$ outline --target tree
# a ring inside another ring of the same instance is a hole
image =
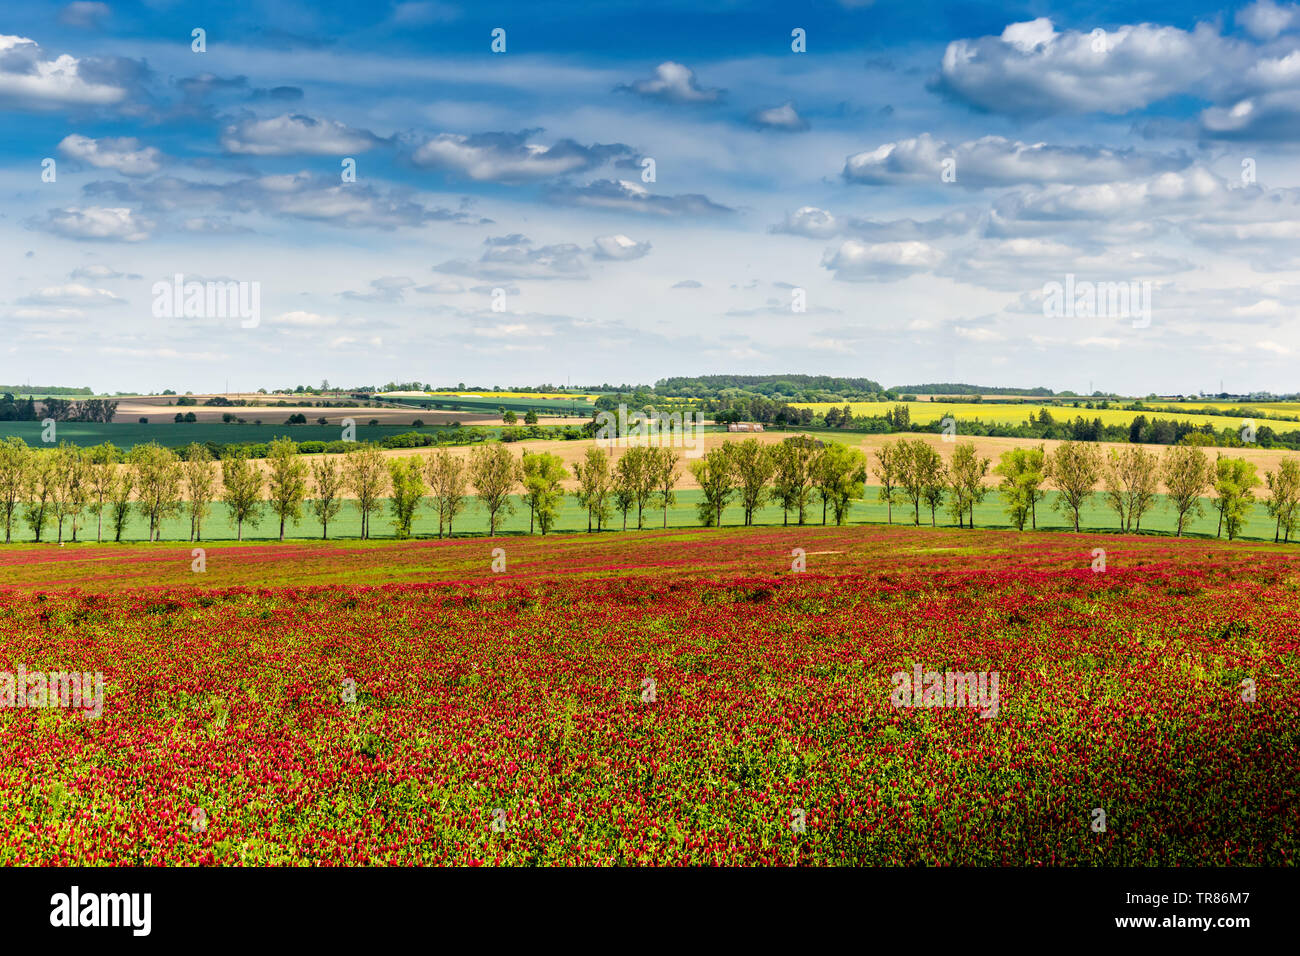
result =
[[[1027,520],[1036,530],[1036,503],[1046,495],[1041,486],[1045,479],[1045,453],[1042,445],[1032,448],[1015,448],[1003,453],[993,471],[1002,478],[998,488],[1006,500],[1008,514],[1018,530],[1022,531]]]
[[[1158,482],[1158,458],[1137,445],[1131,445],[1118,450],[1113,448],[1108,450],[1103,475],[1105,493],[1108,504],[1116,511],[1119,518],[1120,530],[1140,529],[1140,516],[1155,504]]]
[[[797,515],[797,524],[804,525],[807,507],[812,494],[812,479],[813,463],[817,455],[817,444],[808,436],[797,436],[786,439],[774,448],[775,467],[774,478],[774,492],[783,509],[783,524],[788,525],[789,511],[794,510]]]
[[[148,519],[150,541],[160,540],[163,521],[181,512],[181,468],[176,454],[169,448],[151,442],[134,446],[126,459],[135,472],[137,507],[143,517]]]
[[[1278,471],[1266,473],[1266,483],[1271,495],[1265,505],[1268,514],[1275,519],[1275,543],[1277,543],[1280,535],[1284,534],[1283,541],[1288,543],[1290,535],[1300,523],[1300,462],[1293,458],[1285,458],[1280,461]]]
[[[1079,531],[1081,510],[1091,498],[1101,474],[1101,453],[1096,446],[1087,442],[1064,441],[1048,456],[1046,471],[1048,478],[1061,493],[1053,507],[1064,513],[1068,512],[1072,515],[1074,530]]]
[[[988,473],[991,460],[977,455],[974,443],[967,442],[956,445],[948,470],[948,479],[953,495],[949,507],[956,515],[961,526],[963,510],[969,518],[969,527],[974,529],[974,507],[983,500],[989,490],[983,479]]]
[[[516,413],[513,411],[505,411],[503,415],[503,423],[507,425],[515,425],[518,420]]]
[[[519,464],[504,444],[493,443],[473,448],[471,455],[470,477],[480,503],[489,513],[490,535],[495,535],[498,519],[501,514],[513,514],[515,508],[510,496],[521,477]]]
[[[322,525],[322,539],[327,539],[328,524],[342,509],[343,474],[338,461],[328,455],[323,455],[314,461],[311,467],[312,481],[316,492],[310,503],[311,510]]]
[[[942,457],[924,439],[907,440],[902,438],[894,447],[893,458],[899,488],[912,504],[914,511],[914,525],[920,526],[920,504],[928,487],[934,487],[937,473],[943,469]]]
[[[390,459],[387,464],[389,472],[391,489],[390,507],[396,537],[403,539],[410,537],[414,518],[420,502],[427,490],[424,480],[422,462],[418,457],[409,456],[398,459]]]
[[[525,493],[524,497],[530,508],[530,534],[532,533],[534,516],[544,536],[553,526],[563,498],[561,482],[570,476],[558,455],[546,452],[536,453],[525,452],[521,465],[522,481]]]
[[[735,491],[732,444],[725,442],[717,448],[690,463],[690,469],[700,487],[702,497],[697,507],[698,516],[704,526],[720,527],[721,517],[727,503]]]
[[[771,493],[768,484],[775,470],[775,462],[767,447],[754,437],[738,442],[733,449],[732,460],[739,497],[743,512],[743,525],[752,526],[755,511],[763,507]]]
[[[885,442],[876,453],[877,463],[873,468],[873,472],[880,485],[878,497],[887,504],[887,521],[892,525],[892,505],[894,501],[899,474],[899,459],[898,446],[891,442]],[[822,523],[825,524],[825,510]]]
[[[823,504],[823,524],[825,524],[826,506],[829,501],[837,525],[843,525],[847,519],[851,499],[863,497],[868,462],[862,450],[833,441],[826,445],[817,460],[816,487]]]
[[[261,517],[263,504],[262,495],[265,478],[262,472],[248,460],[246,449],[239,449],[222,459],[223,500],[227,507],[230,521],[237,527],[237,539],[242,541],[242,527],[245,521],[256,526]]]
[[[87,484],[89,493],[90,511],[97,517],[97,541],[102,542],[103,513],[109,505],[118,471],[115,463],[118,457],[117,450],[111,443],[104,442],[87,450]]]
[[[937,465],[927,479],[923,489],[923,497],[931,512],[932,528],[936,525],[936,510],[944,505],[949,479],[947,468],[940,458]]]
[[[13,523],[20,506],[25,499],[25,491],[28,481],[28,474],[33,452],[20,437],[15,436],[0,440],[0,511],[3,515],[5,530],[5,543],[10,543]]]
[[[299,455],[297,443],[287,438],[273,440],[269,445],[267,454],[269,503],[271,510],[279,519],[279,540],[284,541],[286,520],[291,520],[295,526],[301,521],[303,504],[306,498],[308,467]]]
[[[108,503],[110,508],[115,542],[120,541],[128,519],[134,490],[134,475],[132,469],[124,465],[114,469],[114,475],[108,493]]]
[[[1219,527],[1216,531],[1216,538],[1226,529],[1230,542],[1237,536],[1255,499],[1253,488],[1260,486],[1255,465],[1243,459],[1227,457],[1220,455],[1216,458],[1213,470],[1213,486],[1217,496],[1213,504],[1219,513]]]
[[[536,425],[538,422],[538,417],[536,411],[533,409],[528,409],[525,414],[524,419],[524,425]]]
[[[64,442],[50,452],[54,471],[54,480],[50,497],[50,509],[57,528],[57,541],[62,545],[64,521],[71,517],[75,526],[76,516],[84,506],[85,492],[80,486],[84,479],[83,454],[80,447]]]
[[[358,443],[345,453],[343,468],[345,488],[352,493],[354,502],[360,514],[361,524],[360,536],[363,540],[369,538],[370,516],[382,510],[381,498],[384,492],[387,476],[383,455],[378,447],[371,443]]]
[[[454,518],[463,508],[467,492],[466,462],[446,448],[441,448],[426,460],[426,474],[439,519],[438,536],[442,538],[445,521],[448,537],[452,532]]]
[[[1204,513],[1200,495],[1212,478],[1211,470],[1206,455],[1198,447],[1175,445],[1166,449],[1161,464],[1161,477],[1167,491],[1168,502],[1177,513],[1177,536],[1181,536],[1187,519],[1192,515],[1200,516]]]
[[[645,486],[645,448],[637,445],[626,449],[614,465],[611,486],[615,508],[623,515],[623,530],[626,531],[628,515],[632,509],[637,506],[641,491]]]
[[[588,515],[588,532],[592,532],[594,520],[596,530],[600,530],[602,523],[610,516],[609,498],[611,487],[611,476],[608,454],[601,448],[592,445],[587,451],[584,459],[574,464],[578,487],[574,493],[581,506],[586,508]]]
[[[656,498],[663,511],[663,527],[667,528],[669,507],[675,503],[676,497],[674,489],[681,475],[679,467],[681,456],[668,445],[661,445],[653,451],[651,470]]]
[[[24,519],[33,532],[35,541],[39,543],[45,523],[49,520],[51,502],[57,482],[57,469],[53,450],[34,450],[28,470],[24,494]]]

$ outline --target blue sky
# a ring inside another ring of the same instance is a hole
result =
[[[11,4],[0,18],[0,325],[0,381],[90,385],[98,389],[240,389],[299,383],[377,384],[391,379],[488,384],[643,382],[674,374],[797,372],[867,376],[888,385],[935,380],[1155,392],[1293,390],[1300,298],[1300,5],[973,3],[908,2],[507,4],[178,2]],[[260,320],[158,316],[153,285],[179,274],[194,281],[258,283]],[[1085,282],[1150,284],[1150,323],[1122,315],[1049,315],[1044,289],[1070,274]],[[192,29],[206,30],[206,50],[192,49]],[[491,50],[493,30],[505,30],[505,52]],[[356,181],[343,181],[343,160],[355,160]],[[806,34],[806,51],[792,50],[792,30]]]

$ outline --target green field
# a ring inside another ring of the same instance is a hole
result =
[[[343,436],[339,425],[229,424],[212,422],[178,423],[160,421],[156,424],[60,422],[56,425],[56,440],[88,447],[108,440],[122,449],[153,441],[172,448],[185,446],[193,442],[204,443],[209,441],[220,444],[249,442],[258,443],[286,436],[298,441],[337,441]],[[357,442],[379,441],[387,437],[410,432],[436,434],[450,430],[448,426],[366,425],[359,420],[355,430]],[[43,426],[40,422],[0,422],[0,438],[19,436],[31,446],[41,446]]]
[[[495,414],[499,408],[521,414],[533,409],[540,415],[553,416],[572,415],[589,419],[595,404],[580,396],[567,398],[490,397],[467,397],[450,394],[394,395],[388,396],[380,395],[379,398],[405,405],[413,405],[437,410],[474,412],[480,414]]]
[[[848,525],[883,524],[888,516],[886,506],[876,499],[877,489],[871,486],[866,499],[853,502]],[[677,491],[677,504],[668,510],[669,527],[699,527],[695,506],[701,494],[696,490]],[[1098,494],[1084,511],[1081,531],[1118,532],[1117,519]],[[992,492],[975,510],[977,528],[1011,528],[1000,495]],[[224,505],[217,501],[203,526],[203,538],[210,541],[235,539]],[[1171,535],[1175,529],[1174,515],[1160,495],[1156,509],[1143,516],[1142,532]],[[1240,537],[1272,542],[1273,523],[1260,503],[1255,504]],[[487,515],[472,499],[455,523],[456,534],[487,534]],[[360,524],[356,509],[350,501],[330,524],[330,538],[359,538]],[[586,531],[586,514],[571,496],[565,498],[554,532]],[[1038,508],[1038,529],[1073,530],[1063,514],[1050,509],[1057,493],[1051,491]],[[1209,499],[1203,499],[1205,516],[1193,519],[1183,535],[1191,537],[1214,537],[1217,517]],[[268,510],[257,527],[244,526],[244,541],[272,541],[278,537],[278,522]],[[498,523],[498,534],[527,534],[529,523],[527,506],[517,497],[515,514]],[[437,518],[429,499],[425,499],[414,522],[414,537],[436,536]],[[304,508],[304,520],[295,528],[287,525],[286,538],[320,538],[320,523]],[[189,518],[181,517],[164,522],[164,541],[188,540]],[[383,514],[371,517],[372,537],[392,537],[387,502]],[[756,525],[781,525],[783,516],[779,506],[770,505],[756,513]],[[123,540],[141,541],[147,533],[147,523],[133,512]],[[87,514],[79,526],[79,540],[95,540],[95,518]],[[645,528],[662,527],[663,511],[651,507],[644,513]],[[909,505],[894,505],[894,524],[910,524],[913,516]],[[740,524],[743,516],[740,507],[733,503],[725,510],[724,526]],[[14,524],[15,540],[28,541],[33,538],[26,525]],[[821,524],[821,505],[814,503],[808,513],[809,524]],[[956,527],[942,510],[936,516],[939,527]],[[617,512],[606,528],[619,530],[623,522]],[[49,525],[42,538],[53,540],[56,534]],[[922,521],[928,528],[930,517],[923,504]],[[636,512],[630,513],[629,528],[635,528]],[[65,539],[70,537],[70,526],[65,523]]]

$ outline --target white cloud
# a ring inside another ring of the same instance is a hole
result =
[[[1180,93],[1191,92],[1210,84],[1223,70],[1242,66],[1249,54],[1239,43],[1221,37],[1213,26],[1199,23],[1193,31],[1150,24],[1124,25],[1097,38],[1090,32],[1056,31],[1050,19],[1010,24],[1000,36],[957,40],[948,45],[942,59],[938,88],[979,108],[995,112],[1033,114],[1060,112],[1095,112],[1123,114]]]
[[[612,160],[632,156],[631,148],[621,144],[584,146],[572,140],[561,140],[549,146],[528,142],[535,130],[515,133],[495,132],[467,135],[444,133],[421,144],[412,154],[412,161],[419,167],[444,169],[478,182],[528,182],[594,169]]]
[[[754,123],[761,128],[774,129],[792,132],[806,131],[809,127],[808,122],[800,116],[792,103],[788,102],[783,105],[757,111],[753,117]]]
[[[617,234],[608,236],[596,237],[594,241],[593,255],[599,259],[617,260],[624,261],[640,258],[650,253],[651,245],[649,241],[636,241],[623,234]]]
[[[91,206],[87,207],[70,207],[48,210],[45,220],[35,223],[41,228],[66,238],[92,240],[137,242],[149,238],[155,224],[151,221],[135,214],[130,208]]]
[[[0,34],[0,99],[10,99],[25,107],[37,109],[52,109],[68,106],[111,106],[123,102],[128,94],[126,87],[102,80],[91,80],[82,75],[85,62],[67,54],[51,57],[33,40],[23,37]]]
[[[284,114],[266,119],[247,118],[223,128],[221,145],[228,153],[262,156],[313,155],[344,157],[353,153],[365,152],[383,141],[368,131],[354,129],[336,121],[297,114]]]
[[[847,181],[866,184],[941,183],[945,160],[950,160],[956,184],[975,187],[1052,183],[1098,183],[1187,167],[1192,160],[1183,154],[1169,156],[1103,148],[1052,146],[1044,143],[1028,144],[994,135],[954,145],[923,133],[917,137],[887,144],[848,157],[842,174]]]
[[[1300,22],[1300,6],[1293,4],[1279,5],[1269,0],[1256,0],[1258,1],[1234,13],[1234,21],[1240,25],[1251,35],[1259,39],[1271,40]]]
[[[719,100],[724,91],[720,89],[703,88],[699,84],[693,71],[682,64],[672,61],[665,61],[656,67],[653,76],[618,88],[647,97],[674,103],[713,103]]]
[[[156,147],[142,147],[138,139],[131,137],[94,139],[77,134],[69,134],[58,144],[58,151],[69,157],[97,168],[114,170],[124,175],[133,176],[149,175],[161,169],[161,153]]]
[[[63,285],[42,288],[19,300],[31,304],[46,304],[82,307],[89,306],[104,306],[124,304],[125,300],[108,290],[90,287],[77,283],[71,283]]]
[[[827,250],[822,259],[822,266],[834,272],[836,278],[858,281],[890,281],[900,279],[917,273],[931,271],[943,261],[944,253],[930,244],[914,241],[870,244],[850,239],[845,241],[836,249]]]

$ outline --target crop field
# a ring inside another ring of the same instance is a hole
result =
[[[0,550],[0,669],[102,672],[102,711],[98,718],[55,707],[0,709],[0,862],[16,864],[875,864],[1294,865],[1300,844],[1300,569],[1289,553],[1247,546],[1129,537],[1110,539],[1106,572],[1091,571],[1091,536],[876,528],[664,530],[625,535],[213,547],[205,574],[190,572],[188,545]],[[917,670],[996,675],[994,706],[897,706],[897,677]],[[491,548],[504,549],[505,570],[493,571]]]
[[[1104,425],[1128,424],[1140,414],[1150,420],[1155,417],[1189,421],[1198,426],[1208,424],[1216,429],[1241,427],[1243,418],[1230,416],[1180,413],[1176,407],[1165,410],[1148,409],[1142,413],[1115,408],[1101,409],[1033,403],[1017,404],[937,401],[933,402],[854,402],[832,403],[790,403],[795,408],[809,408],[821,415],[831,408],[842,408],[846,403],[854,416],[882,416],[897,405],[906,405],[913,424],[930,424],[950,415],[958,422],[978,419],[986,423],[1017,425],[1044,409],[1057,421],[1072,421],[1077,415],[1088,421],[1100,418]]]
[[[341,430],[337,424],[322,426],[314,424],[287,426],[283,421],[292,410],[276,409],[238,409],[239,413],[251,419],[249,424],[208,422],[178,423],[171,421],[175,413],[189,409],[167,409],[165,415],[149,414],[149,424],[117,423],[57,422],[56,427],[57,440],[83,446],[110,442],[123,449],[151,441],[175,449],[194,442],[236,443],[240,442],[261,443],[280,437],[289,437],[298,442],[315,440],[328,442],[340,440]],[[405,424],[369,426],[363,411],[356,421],[355,437],[359,441],[379,441],[386,437],[409,432],[433,434],[448,430],[449,426],[429,425],[414,427],[409,423],[421,414],[414,412]],[[28,445],[40,447],[42,443],[42,422],[0,422],[0,438],[15,436],[22,438]],[[251,424],[253,418],[262,418],[264,425]]]

